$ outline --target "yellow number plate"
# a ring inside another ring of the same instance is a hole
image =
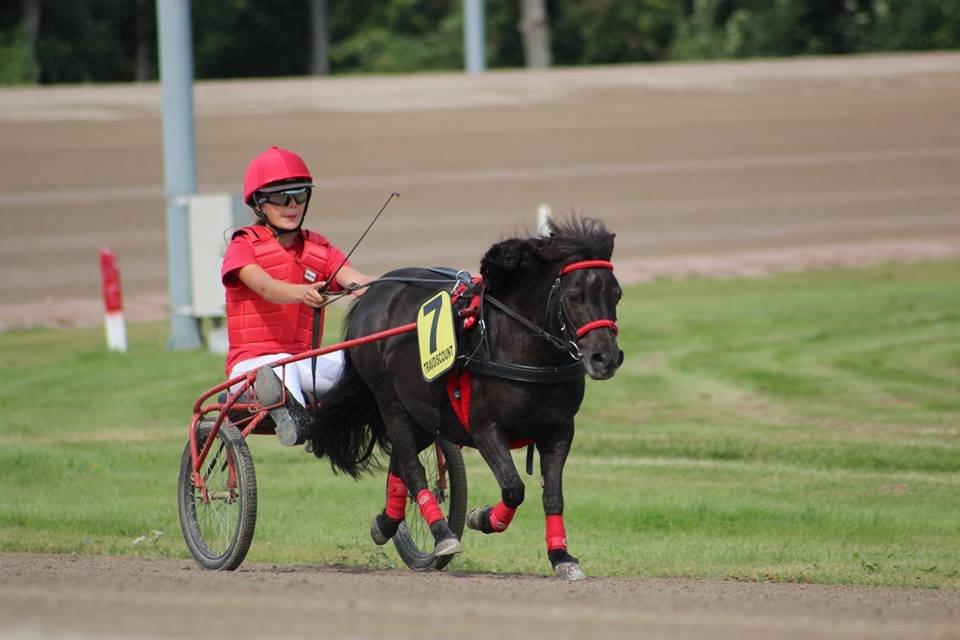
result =
[[[417,329],[420,361],[423,376],[426,381],[432,381],[452,367],[456,359],[456,343],[451,300],[448,292],[441,291],[422,304],[417,315]]]

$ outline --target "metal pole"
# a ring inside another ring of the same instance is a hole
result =
[[[202,347],[202,341],[197,320],[192,315],[192,299],[190,287],[189,238],[187,218],[188,196],[196,192],[196,179],[192,97],[193,64],[190,4],[189,0],[156,0],[162,96],[164,163],[167,234],[169,293],[171,309],[171,334],[167,348],[175,351]]]
[[[479,73],[485,70],[484,0],[464,0],[464,45],[466,64],[467,73]]]

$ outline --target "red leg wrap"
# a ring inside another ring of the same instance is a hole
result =
[[[433,495],[428,489],[422,489],[417,495],[417,501],[422,515],[429,526],[440,520],[445,518]]]
[[[567,542],[562,515],[546,515],[546,542],[548,551],[563,549],[567,549]]]
[[[501,532],[507,529],[513,518],[516,512],[516,508],[512,508],[508,507],[501,501],[492,508],[490,514],[490,523],[495,532]]]
[[[402,480],[397,476],[388,472],[385,514],[394,520],[403,520],[405,517],[405,513],[407,497],[407,490]]]

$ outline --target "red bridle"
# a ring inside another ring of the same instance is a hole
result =
[[[574,271],[584,269],[593,269],[597,268],[602,269],[613,270],[613,265],[610,261],[602,260],[584,260],[571,263],[562,268],[560,273],[560,277]],[[618,336],[618,326],[613,320],[605,319],[600,319],[589,322],[577,329],[576,334],[578,339],[595,329],[604,328],[610,329]]]

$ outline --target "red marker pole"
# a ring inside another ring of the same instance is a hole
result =
[[[122,307],[122,295],[119,270],[116,257],[107,247],[100,249],[100,262],[102,281],[102,291],[105,309],[105,324],[108,349],[121,352],[127,352],[127,342],[124,317]]]

